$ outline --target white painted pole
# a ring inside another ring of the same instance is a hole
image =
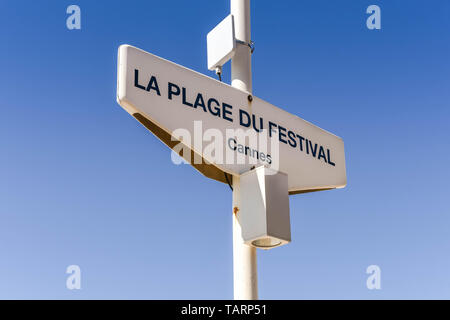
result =
[[[233,176],[233,264],[234,286],[234,299],[239,300],[254,300],[258,299],[257,277],[257,261],[256,248],[244,244],[241,234],[241,227],[239,221],[239,214],[246,214],[239,211],[240,205],[240,187],[239,176]],[[251,93],[252,89],[251,62],[251,54],[250,49],[247,45],[238,44],[233,58],[231,64],[231,72],[232,86]],[[231,8],[231,13],[234,17],[235,29],[235,34],[237,39],[247,43],[251,41],[250,34],[250,0],[230,0]]]
[[[236,48],[235,54],[231,62],[231,70],[232,86],[233,86],[250,93],[252,92],[251,57],[250,47],[240,44],[238,44]],[[251,38],[250,25],[250,0],[230,0],[231,6],[231,13],[234,17],[235,33],[236,38],[246,43],[250,43]]]

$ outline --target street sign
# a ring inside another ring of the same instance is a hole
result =
[[[123,45],[119,47],[118,68],[117,99],[119,104],[171,148],[175,148],[181,138],[176,134],[181,129],[191,134],[194,140],[184,139],[182,144],[202,159],[203,163],[190,163],[198,170],[208,177],[223,182],[227,181],[224,172],[234,175],[240,175],[259,165],[271,166],[288,175],[288,189],[290,194],[345,187],[346,183],[344,144],[342,139],[304,120],[243,91],[129,45]],[[262,134],[266,132],[267,141],[255,147],[246,140],[242,142],[233,136],[233,130],[252,132]],[[245,163],[218,157],[221,153],[245,158]],[[264,146],[272,145],[275,140],[278,146],[267,150]],[[213,135],[215,152],[210,151]],[[173,141],[175,135],[178,139]]]

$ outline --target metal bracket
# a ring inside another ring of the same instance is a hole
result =
[[[240,40],[236,39],[236,43],[239,44],[248,46],[250,48],[252,55],[254,51],[255,50],[255,46],[253,41],[251,40],[248,42],[247,42]]]

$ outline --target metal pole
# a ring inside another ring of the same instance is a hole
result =
[[[251,57],[250,48],[246,45],[237,44],[235,54],[231,62],[231,70],[232,86],[233,86],[250,93],[252,92]],[[235,33],[236,38],[246,43],[249,43],[251,39],[250,33],[250,0],[230,0],[231,6],[231,13],[234,17]]]
[[[244,244],[241,234],[241,227],[239,221],[239,214],[246,214],[239,211],[240,205],[240,187],[239,176],[233,176],[233,264],[234,286],[234,299],[239,300],[253,300],[258,299],[257,276],[257,263],[256,248]],[[232,86],[251,93],[252,89],[251,64],[251,55],[250,48],[246,45],[238,45],[231,63],[231,72]],[[250,0],[230,0],[231,8],[231,13],[234,17],[235,29],[235,34],[237,39],[247,43],[251,41],[250,34]]]

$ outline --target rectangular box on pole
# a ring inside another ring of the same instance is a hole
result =
[[[291,240],[289,207],[288,178],[286,174],[261,166],[241,175],[240,180],[240,191],[243,196],[241,198],[241,205],[239,213],[239,220],[241,225],[243,241],[248,245],[264,249],[268,249],[289,243]]]

